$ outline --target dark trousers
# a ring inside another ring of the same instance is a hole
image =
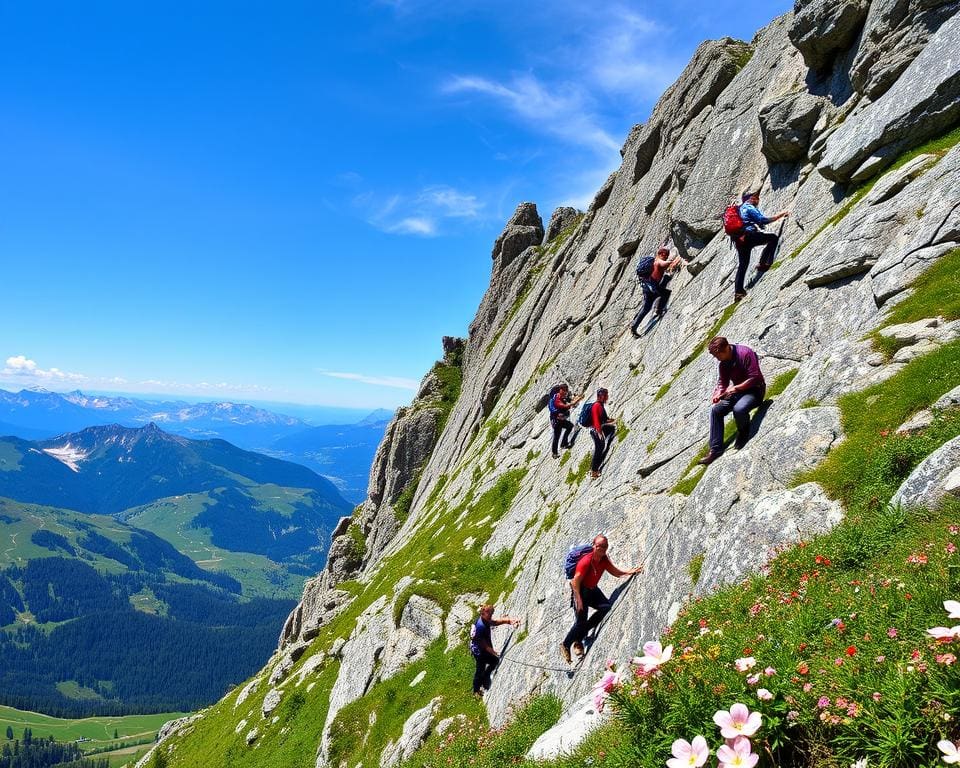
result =
[[[573,425],[568,419],[554,419],[552,422],[553,429],[552,448],[552,454],[558,454],[558,446],[562,444],[562,448],[568,448],[568,438]]]
[[[772,265],[779,237],[775,233],[756,231],[748,231],[740,239],[734,240],[738,256],[738,266],[735,281],[735,293],[745,293],[744,281],[749,264],[751,250],[758,245],[765,245],[760,257],[759,266],[764,270]]]
[[[735,394],[728,399],[721,400],[712,406],[710,417],[710,433],[709,446],[711,452],[720,453],[724,450],[723,442],[724,438],[724,419],[732,410],[739,434],[747,438],[750,428],[750,411],[760,405],[764,396],[764,389],[753,389],[742,393]]]
[[[594,443],[594,453],[591,467],[593,472],[598,472],[605,458],[616,432],[616,427],[612,424],[606,424],[602,426],[602,435],[598,435],[595,430],[591,428],[590,433]]]
[[[479,656],[475,656],[476,669],[473,681],[473,693],[479,693],[482,688],[490,691],[491,685],[491,673],[495,669],[499,662],[499,658],[491,653],[481,650]]]
[[[651,281],[644,281],[642,284],[644,300],[641,308],[634,320],[631,326],[631,330],[635,333],[643,320],[653,306],[654,302],[657,301],[657,314],[662,315],[665,311],[671,292],[670,290],[665,287],[665,283],[658,284]]]
[[[611,609],[612,604],[598,587],[593,588],[581,587],[581,594],[583,610],[576,611],[573,597],[571,592],[571,602],[575,612],[575,623],[569,631],[563,641],[563,645],[569,648],[573,642],[582,641],[592,629],[598,625]],[[594,608],[594,613],[588,618],[588,608]]]

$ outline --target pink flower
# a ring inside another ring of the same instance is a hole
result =
[[[736,738],[740,736],[752,736],[759,728],[762,722],[762,715],[757,712],[750,713],[747,706],[738,702],[733,705],[729,711],[718,710],[713,717],[714,722],[720,727],[722,736],[726,739]]]
[[[666,761],[668,768],[698,768],[705,764],[710,753],[706,740],[702,735],[695,736],[692,743],[682,739],[677,739],[672,746],[672,753],[674,757]]]
[[[938,640],[950,640],[954,638],[960,637],[960,625],[951,628],[941,627],[935,627],[927,630],[927,633]]]
[[[875,660],[875,662],[879,664],[885,662],[885,655],[878,655]]]
[[[821,696],[818,700],[817,704],[818,708],[824,709],[830,705],[830,699],[825,696]]]
[[[944,607],[948,612],[948,618],[955,619],[960,619],[960,602],[953,600],[947,600],[942,603]]]
[[[759,682],[760,676],[759,674],[753,674],[755,675],[748,676],[745,681],[748,685],[753,686]]]
[[[671,644],[664,649],[659,641],[649,641],[643,645],[644,656],[634,658],[633,663],[642,667],[645,672],[651,672],[666,662],[672,657],[673,647]]]
[[[947,665],[953,664],[957,661],[957,657],[952,653],[944,653],[946,654],[937,655],[935,658],[937,663]]]
[[[957,550],[957,546],[952,542],[948,542],[945,548],[948,554],[954,554]]]
[[[879,692],[873,692],[872,697],[875,702],[879,702],[881,700],[882,696]]]
[[[757,695],[760,700],[765,701],[769,701],[774,698],[773,694],[768,690],[764,688],[757,689]]]
[[[896,628],[891,627],[887,631],[887,636],[891,638],[896,638],[898,633]]]
[[[756,765],[759,759],[759,755],[752,753],[749,739],[742,736],[735,739],[732,746],[725,744],[718,748],[717,755],[720,765],[725,767],[752,768]]]
[[[740,658],[734,661],[735,668],[740,672],[744,672],[756,665],[756,658],[748,656],[746,657]]]
[[[812,683],[806,682],[802,687],[803,691],[805,692],[809,692],[812,688],[813,687]]]
[[[955,743],[948,740],[942,740],[937,743],[938,748],[943,754],[942,760],[946,763],[951,764],[960,763],[960,751]]]
[[[764,669],[764,675],[769,676],[773,676],[777,674],[777,672],[775,668],[768,666],[768,667]]]

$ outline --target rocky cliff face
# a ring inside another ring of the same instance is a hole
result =
[[[836,399],[842,394],[888,378],[908,360],[960,336],[958,323],[928,323],[887,362],[864,338],[925,268],[960,244],[960,150],[953,141],[899,164],[905,152],[960,125],[960,19],[957,2],[863,0],[798,2],[794,13],[776,19],[748,43],[725,40],[704,43],[645,124],[634,128],[622,149],[623,161],[584,213],[562,209],[545,229],[534,203],[521,204],[493,248],[491,281],[462,350],[462,390],[435,442],[439,418],[417,401],[391,424],[371,475],[369,498],[335,539],[328,570],[310,585],[284,630],[280,652],[262,674],[284,696],[305,681],[301,666],[326,654],[338,664],[328,698],[316,765],[336,764],[340,753],[330,743],[344,708],[440,644],[456,648],[476,603],[487,597],[526,624],[484,701],[491,722],[502,723],[512,704],[531,692],[553,692],[571,705],[591,688],[606,657],[628,657],[671,622],[685,601],[757,570],[775,548],[828,530],[844,513],[815,483],[793,486],[791,478],[817,464],[843,436]],[[566,588],[559,565],[568,546],[607,532],[614,563],[646,565],[646,573],[619,592],[615,610],[577,675],[560,672],[557,644],[567,629]],[[703,347],[717,333],[755,348],[773,395],[753,418],[753,440],[702,471],[691,467],[705,443],[716,364]],[[588,478],[589,437],[581,433],[570,452],[551,459],[545,392],[560,380],[579,393],[607,386],[620,430],[600,480]],[[736,260],[718,216],[746,188],[760,189],[765,212],[789,208],[777,267],[758,279],[743,302],[731,305]],[[651,252],[668,235],[690,265],[673,280],[671,307],[662,321],[646,323],[636,340],[627,329],[642,297],[632,270],[636,255]],[[486,594],[446,594],[435,560],[456,574],[458,558],[474,548],[507,564]],[[395,727],[388,750],[371,746],[363,764],[393,764],[442,707],[425,688],[415,716]],[[955,444],[930,461],[905,493],[956,492]],[[318,616],[351,602],[354,615],[328,647],[318,648]],[[503,497],[505,507],[491,517],[481,501]],[[348,590],[330,590],[349,575],[360,581]],[[409,492],[408,513],[395,513],[404,488]],[[254,712],[262,730],[283,728]],[[404,578],[384,582],[402,562]],[[702,560],[695,584],[688,565]]]

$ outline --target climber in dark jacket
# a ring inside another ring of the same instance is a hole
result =
[[[482,691],[491,689],[491,674],[499,662],[500,656],[492,645],[491,629],[496,626],[504,624],[519,626],[521,620],[509,616],[493,617],[494,605],[486,604],[480,607],[479,617],[471,628],[470,635],[470,650],[476,661],[476,668],[473,683],[473,693],[477,696],[482,696]]]
[[[583,400],[583,394],[571,400],[568,385],[561,384],[556,387],[556,392],[552,394],[549,409],[553,433],[552,442],[552,458],[559,458],[558,448],[568,449],[572,445],[568,442],[569,434],[573,426],[569,419],[570,415],[570,409]]]
[[[735,445],[737,449],[742,449],[750,438],[750,411],[762,404],[765,394],[765,380],[760,368],[758,358],[754,350],[742,344],[730,344],[725,337],[716,337],[708,343],[708,350],[719,362],[719,374],[717,384],[712,395],[709,452],[698,464],[710,465],[723,454],[724,419],[732,410],[738,430]]]
[[[757,268],[757,272],[764,272],[772,266],[779,239],[775,233],[761,231],[763,226],[789,216],[789,211],[782,211],[770,217],[764,216],[757,207],[760,199],[758,191],[745,191],[742,196],[742,203],[740,207],[740,216],[744,224],[743,233],[733,239],[738,255],[738,266],[735,279],[735,301],[739,301],[746,296],[744,281],[748,267],[752,249],[760,244],[764,246]]]
[[[649,313],[655,301],[657,301],[656,317],[659,319],[663,317],[671,292],[666,286],[665,277],[668,269],[675,269],[681,261],[679,256],[672,260],[669,259],[670,249],[664,246],[657,251],[649,277],[641,278],[641,286],[644,298],[643,304],[631,326],[631,331],[634,336],[639,336],[638,329],[645,316]]]
[[[597,392],[597,398],[591,409],[590,427],[590,433],[594,443],[594,453],[591,468],[591,478],[599,478],[602,465],[616,432],[616,422],[608,417],[605,408],[605,404],[608,399],[608,389],[600,388]]]

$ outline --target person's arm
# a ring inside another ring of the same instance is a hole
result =
[[[640,566],[624,570],[617,567],[607,557],[606,562],[606,571],[614,576],[619,577],[641,573],[643,572],[643,566]]]
[[[730,388],[730,392],[745,392],[760,385],[764,380],[762,373],[759,366],[759,361],[755,351],[748,347],[737,346],[737,351],[740,357],[739,361],[741,365],[747,372],[747,378],[738,384]]]
[[[725,392],[729,383],[729,379],[725,371],[724,367],[721,363],[718,367],[719,372],[718,376],[718,380],[712,395],[712,402],[717,403]]]
[[[770,223],[776,219],[770,218],[765,216],[753,205],[749,203],[744,203],[741,207],[741,217],[745,223],[763,226]]]
[[[575,610],[580,613],[583,609],[583,603],[580,591],[583,577],[582,572],[578,568],[570,582],[571,587],[573,594],[575,606]]]
[[[500,625],[509,624],[515,626],[519,626],[521,620],[518,618],[507,616],[503,616],[499,618],[491,620],[492,625],[498,626]]]

